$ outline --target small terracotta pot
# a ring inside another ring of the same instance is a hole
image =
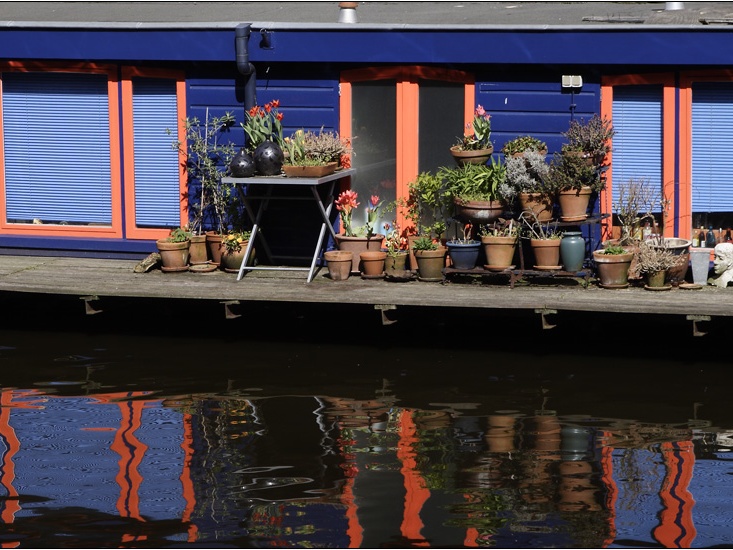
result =
[[[346,280],[349,278],[351,271],[353,257],[353,253],[349,251],[332,250],[324,253],[324,258],[327,263],[330,279],[336,281],[341,281]]]
[[[383,251],[366,251],[360,253],[360,257],[363,275],[370,277],[378,277],[384,274],[385,261],[387,253]]]

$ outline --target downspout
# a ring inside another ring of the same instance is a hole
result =
[[[235,30],[235,46],[237,67],[240,73],[248,77],[245,84],[244,105],[246,112],[257,104],[256,93],[256,71],[254,66],[249,60],[248,42],[251,32],[251,28],[250,24],[239,24]]]

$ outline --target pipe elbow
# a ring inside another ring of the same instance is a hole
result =
[[[251,24],[239,24],[235,29],[235,41],[236,63],[239,72],[244,75],[249,75],[253,74],[255,69],[253,64],[249,60],[249,52],[248,45],[251,32]]]

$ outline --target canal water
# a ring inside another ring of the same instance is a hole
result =
[[[183,548],[190,547],[459,548],[707,548],[733,545],[733,416],[728,325],[710,322],[706,336],[693,336],[690,321],[596,314],[557,315],[544,330],[539,315],[477,312],[466,309],[408,309],[387,312],[387,325],[373,308],[263,304],[242,304],[235,319],[225,319],[223,304],[104,300],[99,314],[85,315],[79,299],[5,296],[0,324],[0,546],[7,547]]]

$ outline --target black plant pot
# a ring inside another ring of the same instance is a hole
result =
[[[254,154],[254,160],[257,174],[266,176],[279,175],[284,161],[284,155],[280,146],[270,140],[265,141],[256,148]]]
[[[255,175],[255,162],[251,155],[250,156],[243,147],[232,159],[229,166],[232,177],[250,177]]]

